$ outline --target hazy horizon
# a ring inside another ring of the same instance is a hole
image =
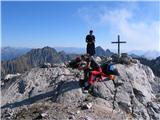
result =
[[[57,50],[57,48],[64,49],[69,49],[69,48],[73,49],[77,49],[86,50],[86,47],[70,47],[56,46],[52,46],[46,45],[48,46],[38,47],[21,47],[15,46],[17,47],[9,46],[1,46],[1,48],[7,48],[5,47],[16,48],[18,49],[19,48],[22,49],[20,48],[24,49],[22,48],[27,49],[36,49],[41,48],[39,49],[46,47],[56,48]],[[136,51],[147,52],[152,51],[159,52],[160,54],[160,51],[156,50],[143,50],[139,49],[138,51],[138,49],[134,49],[129,51],[125,50],[122,48],[121,47],[121,52],[132,52]],[[101,47],[105,50],[109,49],[109,50],[113,52],[117,52],[117,48],[110,49],[108,48],[104,48],[101,46],[99,47]],[[94,47],[98,47],[100,46],[96,46]]]

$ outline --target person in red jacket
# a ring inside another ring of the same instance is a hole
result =
[[[104,79],[107,80],[113,80],[114,82],[115,78],[115,74],[117,76],[119,76],[119,74],[116,68],[115,69],[115,65],[110,63],[104,63],[100,65],[95,61],[93,57],[91,57],[91,61],[89,63],[91,64],[89,64],[90,66],[88,67],[91,67],[90,71],[87,73],[89,74],[87,79],[84,79],[83,90],[84,93],[88,92],[92,92],[93,90],[93,86],[96,81],[103,81]]]
[[[84,72],[84,79],[79,81],[80,85],[81,86],[84,93],[88,92],[92,92],[93,88],[93,85],[95,81],[101,81],[107,78],[109,79],[107,80],[113,80],[115,79],[115,75],[119,75],[118,71],[117,70],[114,66],[114,64],[106,63],[100,65],[95,61],[93,57],[90,57],[90,56],[86,54],[87,55],[82,55],[81,57],[77,57],[77,58],[69,63],[69,66],[73,68],[78,68],[76,69],[83,70]]]

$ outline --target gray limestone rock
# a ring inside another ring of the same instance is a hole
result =
[[[155,78],[154,74],[150,68],[139,63],[135,64],[126,65],[124,64],[116,64],[117,69],[120,74],[114,81],[105,79],[101,82],[95,82],[94,89],[92,94],[83,94],[81,89],[79,85],[79,79],[83,78],[83,73],[78,70],[72,69],[60,64],[47,68],[34,68],[18,77],[10,80],[10,82],[6,82],[2,87],[2,91],[1,104],[2,114],[1,116],[3,120],[20,120],[37,119],[60,120],[74,119],[77,120],[87,119],[100,120],[122,120],[126,119],[139,120],[160,120],[160,97],[158,97],[159,93],[159,78]],[[80,105],[86,104],[87,106],[89,102],[93,105],[88,109],[82,110]]]

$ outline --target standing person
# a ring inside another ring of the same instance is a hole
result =
[[[93,56],[95,53],[95,36],[93,34],[93,30],[90,30],[88,35],[86,36],[87,48],[87,54],[90,54],[88,55]]]

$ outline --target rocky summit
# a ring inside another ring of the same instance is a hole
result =
[[[137,63],[125,64],[115,64],[121,76],[116,77],[115,81],[110,80],[108,81],[107,79],[101,82],[96,82],[94,85],[94,89],[92,94],[84,94],[79,86],[79,79],[83,78],[83,72],[78,70],[69,68],[62,64],[56,64],[52,66],[48,67],[37,67],[30,70],[20,75],[7,80],[1,87],[2,94],[1,103],[1,116],[2,120],[64,120],[160,120],[160,79],[154,76],[152,70],[148,67],[138,62]]]

